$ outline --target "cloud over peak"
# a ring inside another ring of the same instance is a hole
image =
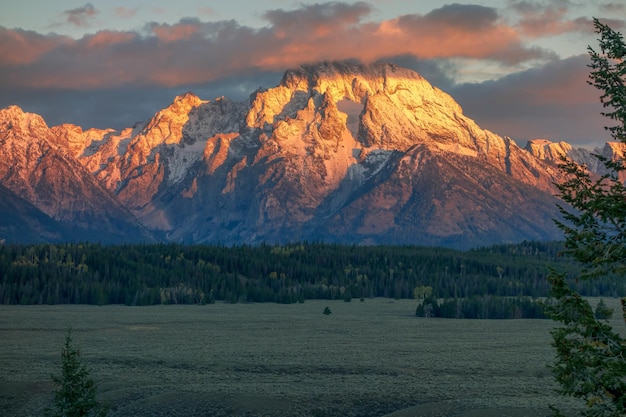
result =
[[[331,2],[300,6],[292,10],[274,9],[262,15],[269,24],[259,29],[243,26],[233,20],[204,22],[197,18],[184,18],[173,24],[151,22],[141,31],[126,32],[102,31],[79,39],[0,29],[0,85],[49,87],[79,89],[88,88],[109,88],[135,82],[145,84],[171,86],[214,81],[220,77],[241,74],[252,70],[279,71],[305,63],[326,60],[354,59],[370,62],[394,56],[415,56],[421,59],[444,58],[465,58],[497,61],[504,65],[514,65],[524,61],[551,58],[550,54],[540,49],[525,46],[515,29],[503,23],[495,9],[473,5],[447,5],[426,14],[410,14],[387,20],[371,21],[372,5],[362,2],[353,3]],[[83,7],[66,12],[76,24],[84,24],[98,12],[89,3]],[[11,50],[18,50],[25,58],[18,58]]]
[[[127,126],[130,110],[143,109],[146,118],[183,91],[191,90],[208,98],[224,95],[241,101],[257,87],[274,85],[286,69],[321,61],[350,60],[365,63],[381,61],[396,63],[419,71],[434,84],[459,97],[481,125],[518,138],[538,136],[530,131],[544,130],[537,135],[571,138],[580,143],[594,139],[592,132],[602,125],[592,116],[598,114],[597,98],[585,83],[586,66],[583,60],[587,43],[595,45],[590,10],[617,31],[625,27],[626,6],[617,1],[583,2],[576,0],[509,0],[493,7],[468,3],[440,4],[431,10],[424,3],[399,0],[333,1],[328,2],[272,0],[263,12],[237,10],[218,1],[208,7],[199,4],[155,2],[115,4],[95,3],[102,11],[89,4],[52,15],[55,22],[45,28],[77,34],[68,36],[0,26],[0,105],[18,104],[57,122],[75,122],[87,127]],[[232,8],[243,20],[229,19]],[[495,80],[480,84],[465,84],[476,81]],[[555,134],[566,129],[573,135]],[[559,58],[576,55],[576,60]],[[401,6],[402,14],[392,11]]]

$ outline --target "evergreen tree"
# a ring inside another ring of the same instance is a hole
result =
[[[602,319],[607,320],[611,318],[613,313],[613,310],[609,308],[606,304],[603,299],[600,299],[597,305],[596,306],[595,313],[594,313],[596,318],[598,319]]]
[[[62,352],[62,364],[61,375],[57,376],[53,375],[52,380],[57,388],[54,397],[52,409],[46,409],[45,416],[52,417],[82,417],[91,416],[104,417],[108,415],[108,407],[102,405],[96,399],[96,384],[90,376],[90,371],[82,362],[80,358],[80,351],[72,345],[71,328],[67,334]]]
[[[553,329],[552,333],[556,356],[552,370],[563,394],[584,400],[584,416],[626,416],[626,340],[605,321],[596,317],[589,302],[568,286],[564,275],[553,271],[548,278],[556,301],[547,308],[547,315],[564,326]],[[626,189],[620,175],[626,168],[623,159],[611,160],[597,156],[606,168],[606,174],[599,178],[594,178],[584,167],[570,161],[564,161],[560,168],[569,178],[558,186],[561,198],[572,208],[559,207],[565,220],[557,223],[566,236],[566,252],[584,265],[580,278],[589,280],[613,273],[623,275],[626,271]],[[595,30],[599,35],[600,52],[589,47],[591,62],[590,84],[602,91],[600,99],[607,111],[601,113],[619,124],[607,128],[614,140],[626,143],[626,46],[620,33],[594,19]],[[626,299],[622,299],[622,309],[626,320]],[[554,415],[561,416],[560,412],[554,407]]]

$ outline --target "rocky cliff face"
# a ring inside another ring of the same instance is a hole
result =
[[[582,148],[574,148],[569,144],[565,142],[560,142],[556,143],[545,139],[535,139],[528,142],[526,148],[531,154],[539,159],[555,164],[559,163],[563,155],[572,160],[580,164],[584,164],[593,173],[603,175],[607,173],[606,166],[595,156],[598,155],[609,160],[623,160],[626,155],[626,144],[619,142],[608,142],[601,148],[597,148],[592,151]],[[622,182],[626,181],[626,173],[622,172],[618,175]]]
[[[22,200],[33,206],[46,215],[61,228],[72,230],[72,238],[99,241],[115,241],[126,238],[133,240],[146,239],[148,235],[129,212],[99,183],[97,179],[80,164],[73,154],[76,148],[74,141],[67,139],[83,135],[73,127],[53,130],[48,127],[40,116],[24,112],[15,105],[0,111],[0,147],[2,154],[0,161],[0,185],[15,195],[14,201]],[[58,136],[59,131],[69,132]]]
[[[366,66],[348,63],[325,63],[287,71],[278,87],[254,92],[248,102],[236,103],[224,98],[208,102],[190,93],[178,97],[149,121],[121,131],[82,129],[67,124],[49,129],[37,115],[21,116],[18,108],[8,108],[1,113],[0,153],[14,155],[0,167],[0,183],[54,218],[77,221],[77,212],[88,213],[127,209],[147,228],[170,241],[238,243],[281,242],[306,239],[363,244],[417,244],[462,247],[534,239],[553,239],[561,237],[550,219],[556,216],[553,182],[559,178],[554,159],[558,152],[575,153],[569,145],[535,141],[525,149],[474,124],[448,94],[434,87],[415,72],[391,65]]]

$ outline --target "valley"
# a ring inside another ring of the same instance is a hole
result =
[[[299,304],[230,304],[136,307],[112,306],[0,306],[0,413],[17,417],[39,416],[51,395],[50,374],[59,371],[61,345],[69,326],[98,385],[99,399],[110,402],[110,417],[153,416],[262,416],[266,417],[309,416],[375,416],[414,417],[513,416],[517,417],[547,415],[549,404],[567,405],[567,400],[555,393],[555,385],[547,365],[553,356],[549,332],[554,323],[548,320],[463,320],[415,318],[415,300],[376,299],[353,302],[314,300]],[[327,305],[333,314],[321,314]],[[618,300],[607,300],[615,308]]]

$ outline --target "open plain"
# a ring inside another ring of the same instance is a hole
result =
[[[73,339],[98,386],[99,399],[109,403],[111,417],[152,416],[392,416],[397,417],[448,416],[547,416],[549,404],[564,405],[564,399],[555,394],[556,387],[547,365],[552,359],[550,330],[554,323],[548,320],[463,320],[415,318],[415,300],[367,299],[353,302],[309,300],[301,304],[225,304],[139,307],[66,305],[60,306],[0,306],[0,415],[15,417],[40,416],[53,395],[50,374],[60,372],[60,352],[68,328],[72,328]],[[327,305],[333,313],[328,316],[321,313]]]

